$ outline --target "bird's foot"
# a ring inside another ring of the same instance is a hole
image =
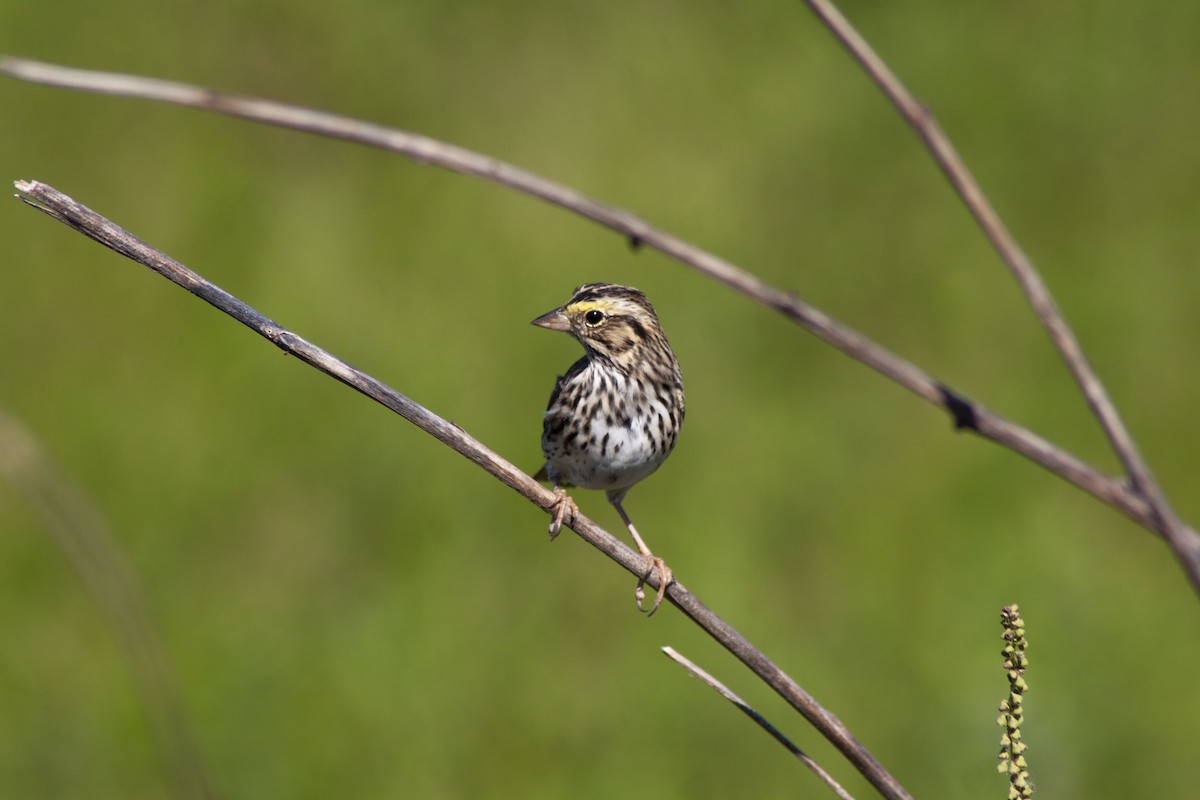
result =
[[[549,535],[552,540],[557,536],[564,520],[570,524],[579,515],[579,510],[575,502],[562,487],[555,486],[554,491],[556,498],[553,507],[554,515],[548,529]]]
[[[667,589],[673,581],[673,573],[662,558],[646,553],[651,562],[651,566],[644,576],[639,580],[635,589],[635,599],[639,610],[649,616],[654,614],[662,603]],[[651,573],[657,573],[658,586],[656,596],[652,606],[648,611],[644,607],[645,594],[644,586]]]

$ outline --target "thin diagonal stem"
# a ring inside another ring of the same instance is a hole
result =
[[[1016,452],[1129,517],[1150,532],[1164,534],[1163,521],[1143,494],[1026,428],[1004,418],[939,381],[915,365],[782,289],[776,288],[728,262],[650,224],[630,212],[601,204],[570,188],[492,158],[424,136],[314,110],[261,99],[225,94],[197,86],[122,74],[77,69],[23,59],[0,57],[0,73],[45,85],[159,101],[346,140],[398,153],[454,172],[483,179],[538,198],[601,224],[715,279],[756,302],[776,310],[823,341],[873,369],[928,402],[949,412],[957,430],[967,430]],[[1185,526],[1176,531],[1184,549],[1200,561],[1200,535]]]
[[[232,317],[288,353],[394,411],[480,467],[548,513],[555,512],[560,497],[462,429],[400,393],[281,326],[226,291],[71,198],[42,183],[21,181],[16,183],[21,200],[109,248],[148,267]],[[855,768],[889,800],[911,800],[908,793],[832,713],[823,708],[801,687],[738,632],[676,581],[666,592],[672,603],[766,682],[845,755]],[[568,523],[579,536],[631,573],[657,588],[657,579],[649,559],[637,553],[580,513]]]
[[[919,102],[830,0],[804,0],[858,62],[916,132],[1017,281],[1038,319],[1044,326],[1122,464],[1133,491],[1143,499],[1155,528],[1164,536],[1196,590],[1200,592],[1200,550],[1195,539],[1179,520],[1117,411],[1116,406],[1084,354],[1083,349],[1035,266],[1013,237],[940,126],[927,107]]]
[[[132,674],[153,729],[172,769],[179,798],[210,800],[218,796],[194,732],[172,668],[134,574],[109,530],[108,523],[87,495],[62,471],[39,441],[20,421],[0,408],[0,477],[14,485],[40,518],[110,624]]]
[[[750,718],[808,768],[842,800],[855,800],[852,796],[823,768],[752,707],[713,676],[669,646],[661,649],[667,656],[682,666],[694,677],[707,684]]]

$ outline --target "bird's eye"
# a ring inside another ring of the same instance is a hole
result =
[[[588,325],[593,326],[599,325],[604,320],[604,315],[601,311],[593,309],[585,313],[585,320]]]

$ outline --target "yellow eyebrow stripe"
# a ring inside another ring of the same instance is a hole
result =
[[[580,301],[569,305],[568,309],[577,310],[583,312],[594,309],[603,310],[607,310],[612,308],[612,303],[601,301]]]

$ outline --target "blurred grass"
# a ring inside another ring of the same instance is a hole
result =
[[[633,255],[619,238],[517,195],[361,148],[156,105],[54,90],[0,80],[0,176],[44,180],[104,213],[270,315],[459,423],[520,465],[537,465],[540,414],[554,376],[577,357],[577,345],[526,325],[586,279],[637,284],[658,306],[686,374],[690,416],[676,456],[628,500],[639,527],[685,582],[828,705],[917,797],[996,794],[994,705],[1002,697],[997,612],[1019,601],[1032,640],[1026,734],[1038,787],[1061,796],[1191,798],[1200,715],[1196,602],[1166,550],[1150,536],[1003,450],[952,434],[945,418],[779,319],[648,251]],[[870,794],[813,734],[673,612],[637,619],[629,580],[568,536],[548,546],[541,514],[424,435],[293,361],[164,282],[11,200],[0,207],[0,402],[23,419],[101,507],[139,577],[168,649],[214,779],[229,797],[618,797],[788,796],[818,788],[780,751],[656,652],[669,643],[725,680],[863,796]],[[131,1],[69,8],[14,0],[0,5],[0,53],[178,79],[330,109],[444,138],[524,166],[634,211],[798,293],[990,406],[1106,467],[1115,463],[1015,288],[910,134],[801,4],[567,3],[213,3],[178,9]],[[1195,524],[1198,273],[1200,10],[1191,4],[1103,2],[1077,7],[848,3],[843,9],[937,115],[1056,293],[1181,513]],[[0,485],[1,775],[11,797],[161,797],[173,791],[125,666],[97,610],[20,497]],[[584,511],[617,526],[601,495],[584,494]]]

